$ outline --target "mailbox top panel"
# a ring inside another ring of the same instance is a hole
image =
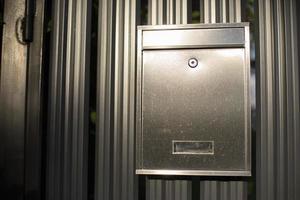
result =
[[[247,37],[246,34],[249,34],[249,23],[236,23],[234,24],[221,24],[199,25],[184,25],[144,26],[139,26],[138,29],[139,34],[141,34],[142,38],[140,49],[159,49],[182,48],[201,48],[224,47],[244,47],[247,41],[246,42]]]

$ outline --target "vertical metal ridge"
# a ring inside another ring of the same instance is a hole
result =
[[[293,14],[293,10],[290,10],[290,5],[294,3],[291,2],[284,2],[284,12],[287,14],[284,16],[285,32],[285,38],[286,42],[285,53],[288,56],[285,62],[286,66],[286,85],[287,83],[286,97],[285,95],[287,105],[291,106],[287,106],[286,115],[286,120],[287,132],[292,132],[293,134],[286,134],[286,153],[287,155],[285,159],[287,163],[286,172],[285,176],[287,181],[286,188],[287,195],[286,199],[294,199],[295,188],[293,183],[295,179],[294,160],[293,143],[295,135],[294,136],[294,120],[289,115],[293,116],[294,104],[293,98],[289,98],[293,93],[293,79],[292,72],[294,67],[293,63],[294,61],[293,54],[293,50],[289,46],[293,48],[292,42],[297,44],[297,40],[294,42],[293,33],[293,19],[290,18]],[[288,29],[289,25],[292,29]],[[294,51],[298,51],[296,49]]]
[[[290,47],[290,52],[287,52],[287,55],[290,55],[291,60],[290,67],[287,74],[288,74],[287,79],[291,81],[290,84],[290,93],[286,94],[289,97],[288,104],[292,105],[289,110],[288,113],[289,118],[288,119],[290,131],[293,134],[288,134],[288,159],[289,163],[288,170],[289,168],[288,178],[289,176],[288,185],[288,199],[296,200],[300,198],[300,158],[299,154],[300,150],[300,106],[299,108],[300,100],[300,88],[299,57],[299,46],[298,46],[300,38],[298,38],[300,35],[299,19],[297,15],[298,10],[300,6],[297,1],[291,0],[289,5],[286,1],[285,3],[286,13],[290,15],[286,19],[286,24],[288,21],[291,28],[289,37],[291,43],[286,45]]]
[[[273,22],[271,13],[272,5],[270,1],[258,1],[258,7],[259,11],[258,15],[259,25],[259,45],[257,45],[259,48],[258,54],[259,56],[258,81],[259,89],[258,94],[258,98],[260,98],[257,103],[258,115],[259,119],[257,121],[259,122],[258,126],[257,141],[258,146],[257,157],[257,198],[265,200],[270,199],[274,199],[273,191],[274,173],[274,168],[272,163],[274,162],[273,155],[272,156],[273,148],[273,122],[272,117],[274,112],[273,109],[274,102],[273,101],[273,68],[272,70],[273,63],[272,58],[273,60],[273,45],[272,41],[273,37],[272,24]]]
[[[215,23],[220,22],[224,23],[231,22],[241,22],[241,0],[200,0],[200,5],[203,4],[204,10],[202,7],[202,12],[204,12],[204,23]],[[238,200],[243,196],[243,200],[247,200],[247,190],[242,189],[247,187],[247,183],[242,181],[221,182],[209,181],[200,181],[200,199],[225,199],[227,198],[231,200]],[[214,194],[222,194],[222,190],[226,194],[219,197]],[[224,188],[230,188],[229,192]],[[200,8],[201,11],[201,5]]]
[[[285,165],[286,161],[285,157],[286,151],[285,152],[286,145],[285,147],[286,140],[285,142],[286,134],[285,136],[286,124],[285,120],[286,116],[286,104],[285,100],[286,96],[285,87],[286,87],[285,72],[285,46],[283,20],[284,15],[282,7],[282,0],[276,0],[274,3],[274,12],[277,13],[274,18],[274,29],[275,29],[274,33],[275,44],[274,42],[275,49],[274,47],[275,60],[274,64],[275,80],[276,80],[275,87],[276,92],[275,103],[276,108],[275,110],[276,114],[275,116],[276,126],[273,128],[276,130],[275,141],[274,145],[278,148],[275,148],[275,173],[276,181],[275,185],[276,189],[275,191],[276,198],[280,199],[284,199],[286,191],[286,186],[285,181],[286,173],[285,175],[286,170]]]
[[[200,13],[203,12],[204,14],[204,19],[199,19],[201,23],[228,23],[241,22],[242,9],[241,6],[241,0],[200,0]],[[200,17],[201,18],[201,14]]]
[[[216,23],[216,9],[215,4],[216,6],[216,0],[204,0],[203,7],[204,5],[204,23]]]
[[[198,0],[200,1],[199,6],[200,4],[200,10],[199,8],[200,14],[200,23],[204,23],[205,19],[205,11],[204,0]]]
[[[169,13],[172,15],[170,16],[175,16],[176,20],[175,19],[175,24],[186,24],[190,22],[191,20],[191,15],[192,13],[191,2],[192,4],[191,0],[176,0],[176,6],[175,4],[176,9],[174,13],[174,10],[173,13]],[[170,17],[169,14],[168,17]],[[171,0],[167,0],[169,1]]]
[[[169,24],[175,24],[176,20],[176,15],[173,14],[176,12],[177,6],[176,8],[177,3],[176,3],[179,0],[174,1],[176,0],[170,0],[166,0],[166,14],[167,18],[166,23]],[[150,22],[149,24],[151,24]]]
[[[218,189],[217,185],[217,181],[202,181],[204,182],[200,182],[200,199],[203,200],[201,199],[210,200],[217,200]]]
[[[122,99],[123,95],[122,86],[124,80],[122,75],[123,71],[123,51],[124,43],[123,45],[124,23],[123,19],[124,15],[124,11],[123,2],[120,0],[116,0],[116,20],[114,25],[115,27],[114,50],[113,48],[114,58],[114,67],[113,65],[114,70],[112,75],[114,84],[112,89],[114,93],[113,104],[114,105],[113,110],[113,132],[112,151],[111,158],[113,162],[112,165],[113,172],[112,175],[112,193],[111,200],[119,200],[122,196],[122,192],[121,188],[122,184],[122,173],[121,171],[123,166],[122,163],[122,158],[121,156],[123,144],[122,143],[123,137],[121,128],[122,126]]]
[[[74,95],[74,91],[72,89],[72,83],[74,75],[74,70],[72,66],[74,65],[73,53],[74,53],[74,35],[72,30],[75,28],[75,23],[74,25],[73,19],[75,11],[75,5],[72,1],[67,3],[67,13],[68,17],[66,25],[66,53],[65,51],[66,59],[65,75],[64,94],[65,99],[64,106],[64,119],[66,123],[63,128],[64,133],[68,133],[73,130],[71,125],[72,121],[73,109],[72,96]],[[63,134],[63,147],[62,145],[63,152],[63,158],[64,162],[62,168],[63,166],[63,177],[62,182],[63,180],[62,199],[70,199],[73,194],[69,192],[74,190],[73,187],[74,187],[71,183],[73,182],[74,170],[72,160],[72,156],[69,155],[73,153],[72,145],[73,141],[73,136],[70,134]]]
[[[257,198],[262,200],[281,199],[289,199],[294,200],[300,198],[299,191],[299,167],[296,163],[299,159],[299,121],[299,71],[298,54],[297,37],[296,6],[295,1],[289,1],[278,0],[274,1],[258,1],[259,17],[259,68],[258,106],[260,121],[259,119],[258,135],[257,168]]]
[[[297,31],[299,31],[299,27],[297,27],[297,17],[296,10],[297,6],[295,1],[283,1],[284,14],[285,13],[284,17],[285,29],[284,27],[286,49],[285,47],[286,63],[286,103],[287,101],[286,110],[286,120],[287,124],[286,135],[286,152],[287,156],[285,156],[286,162],[286,174],[285,172],[286,181],[285,179],[286,193],[285,198],[293,200],[300,198],[300,193],[298,188],[300,188],[299,179],[300,181],[300,173],[298,172],[300,168],[299,161],[299,155],[300,150],[299,145],[299,131],[300,133],[299,122],[300,121],[299,114],[300,111],[299,106],[299,63],[297,57],[299,56],[298,45],[299,38],[297,38]]]
[[[165,196],[163,196],[163,192],[164,188],[163,188],[165,181],[159,180],[151,180],[151,179],[146,182],[147,187],[146,190],[146,199],[149,200],[165,200]],[[149,192],[150,191],[152,192]]]
[[[229,187],[228,184],[224,184],[223,182],[220,182],[220,191],[219,189],[220,193],[220,198],[218,199],[223,200],[230,200],[230,196],[229,193],[230,195],[229,191]]]
[[[53,44],[52,49],[51,73],[50,82],[54,85],[50,85],[49,119],[52,121],[49,125],[49,140],[48,149],[49,155],[48,163],[53,163],[53,165],[48,165],[48,170],[47,199],[87,199],[87,170],[88,120],[88,101],[89,58],[90,18],[89,11],[91,3],[89,0],[85,1],[71,1],[65,0],[63,1],[55,1],[54,4],[57,9],[54,10],[54,28]]]
[[[66,24],[65,25],[66,20],[65,16],[66,8],[66,1],[53,1],[55,13],[53,20],[53,30],[51,51],[50,76],[49,97],[50,97],[48,105],[49,114],[48,133],[49,137],[48,141],[47,154],[47,168],[46,199],[50,200],[55,199],[61,199],[61,190],[62,182],[60,170],[61,170],[61,148],[62,144],[60,139],[62,136],[62,131],[63,109],[61,103],[63,94],[62,90],[63,86],[63,77],[64,73],[63,69],[64,57],[64,52],[60,53],[58,50],[62,49],[65,43],[65,35],[63,34]]]
[[[112,112],[113,108],[111,104],[112,98],[112,93],[111,89],[112,85],[113,45],[113,35],[114,13],[113,9],[114,1],[109,1],[103,0],[99,1],[98,40],[98,53],[97,70],[98,74],[97,79],[97,110],[96,141],[96,149],[95,186],[95,200],[106,200],[111,199],[112,190],[111,187],[112,183],[111,176],[112,173],[111,168],[111,134],[113,129],[111,122]]]
[[[75,133],[76,138],[72,144],[74,152],[76,146],[76,153],[73,158],[73,162],[76,167],[76,171],[74,173],[76,177],[73,188],[74,190],[70,192],[75,194],[72,199],[87,199],[87,162],[88,152],[87,148],[88,144],[88,130],[89,108],[89,85],[90,45],[91,23],[91,7],[92,3],[91,0],[82,1],[78,0],[76,2],[76,28],[71,31],[75,31],[75,39],[74,50],[75,62],[73,67],[74,71],[74,83],[73,88],[74,92],[73,103],[73,114],[76,116],[72,116],[73,122],[72,121],[73,130],[71,133],[73,136]]]
[[[167,24],[187,24],[191,19],[191,0],[149,0],[149,10],[148,10],[150,21],[149,19],[149,24],[154,25],[166,23]],[[179,199],[186,200],[191,199],[191,181],[184,181],[180,180],[176,181],[171,180],[165,181],[167,180],[152,180],[146,179],[147,190],[146,191],[146,200],[158,200],[176,199],[181,198]]]
[[[95,187],[96,195],[96,199],[102,200],[109,199],[133,199],[137,198],[136,185],[136,177],[134,171],[135,166],[134,143],[134,110],[135,78],[135,56],[136,0],[125,1],[119,0],[112,1],[106,0],[100,1],[99,20],[99,27],[98,31],[100,40],[98,46],[100,56],[98,60],[98,92],[97,96],[98,106],[97,111],[98,115],[97,136],[97,153],[96,158],[97,162],[96,173],[97,174]]]
[[[160,25],[164,23],[164,15],[165,9],[164,2],[167,0],[150,0],[148,1],[149,5],[148,14],[149,14],[148,21],[149,24],[156,25]]]

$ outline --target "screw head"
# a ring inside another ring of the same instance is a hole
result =
[[[194,68],[198,66],[198,60],[195,58],[190,58],[188,62],[188,65],[192,68]]]

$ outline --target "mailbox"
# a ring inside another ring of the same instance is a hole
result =
[[[237,24],[184,25],[148,26],[138,26],[137,63],[136,140],[136,174],[159,175],[196,175],[219,176],[251,176],[251,133],[249,88],[250,66],[249,35],[249,26],[247,22]]]

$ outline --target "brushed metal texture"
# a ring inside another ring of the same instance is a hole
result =
[[[193,170],[194,176],[197,169],[201,175],[205,175],[205,169],[209,175],[213,171],[245,171],[244,175],[250,175],[250,127],[249,77],[250,65],[248,43],[245,48],[176,49],[142,49],[142,45],[138,45],[140,59],[138,64],[137,123],[137,173],[146,173],[141,170],[173,170],[186,171]],[[181,140],[214,141],[215,155],[172,155],[172,140]],[[197,58],[198,66],[194,68],[189,67],[188,63],[191,58]],[[139,31],[139,36],[145,35]],[[153,33],[156,28],[150,29]],[[184,34],[178,36],[184,38]]]

